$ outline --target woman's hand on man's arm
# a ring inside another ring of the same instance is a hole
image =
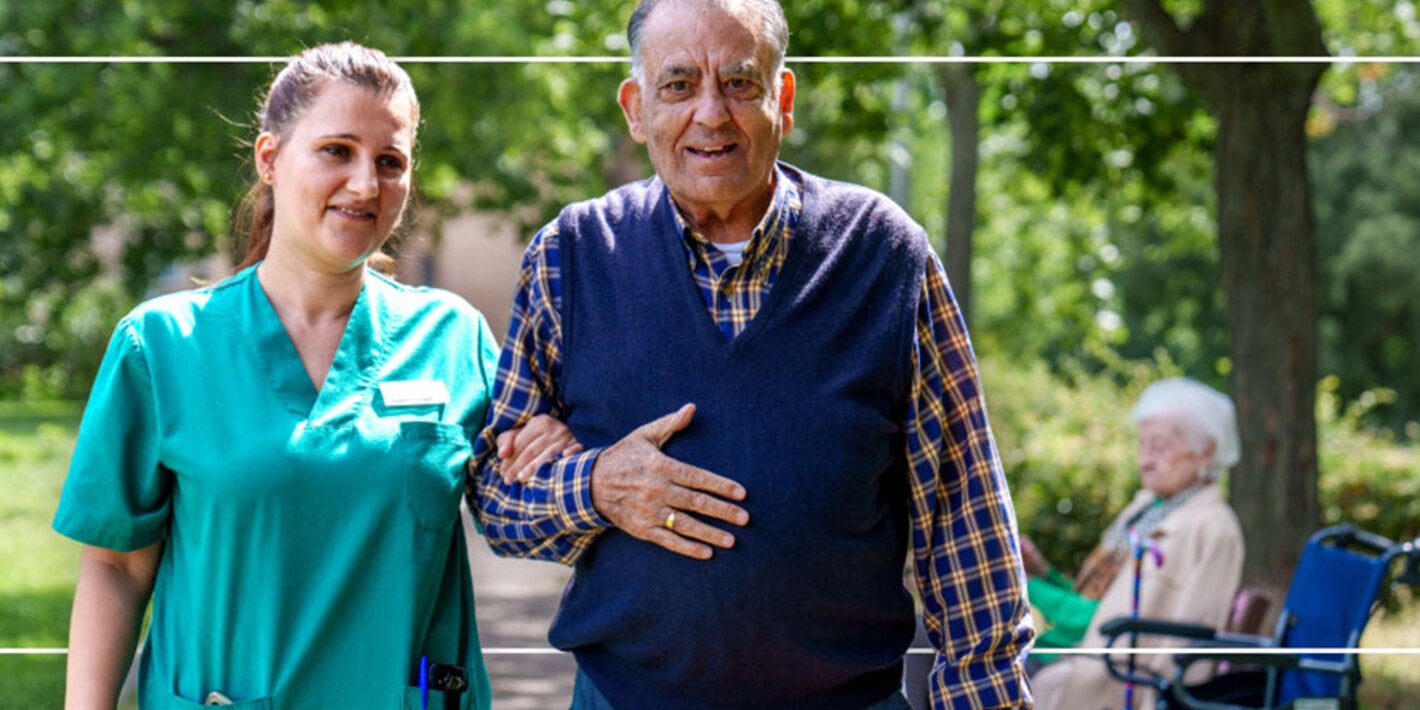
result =
[[[568,456],[581,452],[583,447],[565,423],[548,415],[540,414],[535,416],[522,426],[502,432],[497,436],[497,455],[500,460],[499,472],[505,482],[510,484],[514,482],[525,483],[534,475],[539,466],[559,456]]]

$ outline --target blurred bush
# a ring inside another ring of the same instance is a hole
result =
[[[1023,533],[1030,535],[1047,557],[1064,571],[1073,571],[1093,547],[1107,523],[1125,505],[1139,486],[1134,464],[1134,435],[1127,416],[1135,395],[1153,378],[1155,367],[1140,375],[1141,383],[1119,385],[1115,376],[1105,374],[1092,376],[1080,372],[1052,373],[1043,362],[1035,361],[1023,365],[988,360],[982,362],[982,375],[992,425]]]
[[[32,300],[27,310],[0,309],[0,384],[0,399],[31,401],[86,398],[115,324],[136,302],[116,282],[97,281],[69,293],[54,293],[51,298]]]
[[[1103,373],[1091,374],[1077,368],[1053,373],[1041,362],[1016,363],[984,358],[981,365],[990,416],[1022,532],[1031,536],[1049,560],[1071,575],[1098,540],[1105,526],[1140,487],[1135,461],[1136,445],[1129,411],[1140,392],[1155,379],[1182,374],[1165,356],[1159,354],[1154,362],[1115,362]],[[1370,390],[1349,404],[1340,400],[1338,379],[1329,376],[1319,383],[1318,401],[1321,525],[1348,522],[1398,541],[1420,536],[1420,424],[1412,422],[1398,431],[1364,426],[1375,408],[1385,406],[1395,396],[1385,390]]]
[[[1370,428],[1363,423],[1372,420],[1373,411],[1395,402],[1396,393],[1387,389],[1366,390],[1352,402],[1343,402],[1338,393],[1344,390],[1338,377],[1328,376],[1321,381],[1318,391],[1319,458],[1321,470],[1320,493],[1324,522],[1328,524],[1347,522],[1397,541],[1412,539],[1420,535],[1420,423],[1409,422],[1400,430]]]

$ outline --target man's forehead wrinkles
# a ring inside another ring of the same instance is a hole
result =
[[[688,78],[696,78],[702,76],[702,69],[697,63],[680,60],[669,60],[656,72],[656,77],[661,80]],[[715,72],[722,76],[739,76],[758,77],[761,72],[762,64],[755,58],[746,58],[726,62],[715,67]]]

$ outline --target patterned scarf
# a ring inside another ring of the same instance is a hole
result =
[[[1152,537],[1161,523],[1175,510],[1203,489],[1206,484],[1198,484],[1167,499],[1157,499],[1127,519],[1116,519],[1101,536],[1101,541],[1085,560],[1075,581],[1075,591],[1088,598],[1099,599],[1108,588],[1120,570],[1129,559],[1132,552],[1129,544],[1131,528],[1140,540]]]

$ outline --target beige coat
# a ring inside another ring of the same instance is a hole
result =
[[[1164,557],[1161,568],[1147,555],[1142,570],[1140,616],[1221,628],[1226,624],[1233,598],[1241,580],[1244,552],[1242,531],[1235,515],[1214,484],[1194,495],[1160,523],[1156,535]],[[1112,678],[1098,656],[1066,656],[1040,670],[1031,680],[1037,710],[1117,710],[1123,707],[1124,686]],[[1097,632],[1101,622],[1131,613],[1133,573],[1132,560],[1114,579],[1091,620],[1081,648],[1103,648],[1106,642]],[[1171,679],[1175,668],[1169,655],[1137,655],[1136,667],[1151,669]],[[1117,518],[1125,519],[1153,501],[1153,493],[1143,489]],[[1136,686],[1134,708],[1152,708],[1153,693]],[[1182,645],[1179,641],[1141,635],[1139,645],[1143,647]],[[1201,681],[1208,671],[1202,663],[1190,670],[1189,682]],[[1127,646],[1127,639],[1121,638],[1115,646]]]

